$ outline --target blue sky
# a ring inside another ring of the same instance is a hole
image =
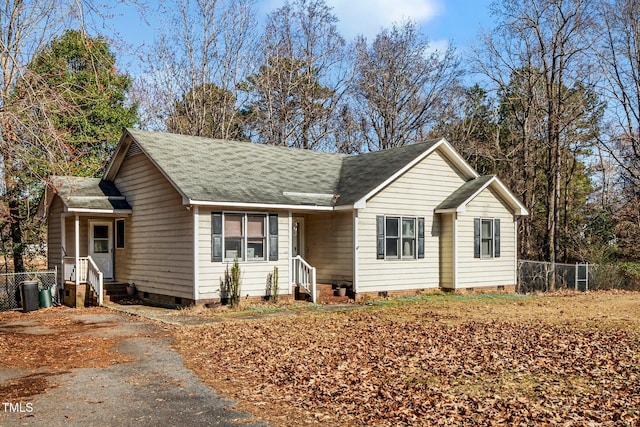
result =
[[[347,40],[352,40],[357,34],[362,34],[371,39],[384,27],[388,27],[394,22],[409,18],[416,22],[435,48],[444,48],[449,39],[462,54],[474,43],[481,28],[490,29],[491,23],[488,8],[491,0],[325,0],[339,19],[338,28]],[[152,14],[147,14],[148,24],[140,19],[135,10],[119,8],[109,26],[117,29],[121,37],[131,45],[130,54],[137,49],[144,49],[152,44],[161,24]],[[283,4],[285,0],[256,0],[261,16],[265,16]],[[124,53],[119,56],[120,67],[122,71],[135,73],[134,57]],[[148,2],[151,13],[159,8],[156,2],[152,0]]]

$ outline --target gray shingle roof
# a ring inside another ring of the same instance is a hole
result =
[[[440,210],[457,209],[486,184],[494,178],[494,175],[485,175],[466,182],[436,207],[436,211]]]
[[[88,209],[107,210],[111,211],[116,210],[130,210],[131,207],[113,183],[97,178],[76,177],[68,176],[51,176],[51,182],[55,190],[58,195],[69,209]]]
[[[128,129],[127,131],[151,159],[188,199],[198,201],[330,206],[351,204],[363,197],[437,142],[433,141],[377,152],[352,156],[256,144],[247,142],[227,141],[173,134]]]

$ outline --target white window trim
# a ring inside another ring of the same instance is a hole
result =
[[[401,260],[418,260],[418,216],[384,215],[384,253],[385,257],[384,260],[396,261]],[[399,222],[398,225],[398,235],[399,245],[398,250],[399,256],[395,257],[387,257],[387,218],[397,218]],[[413,249],[413,256],[406,256],[402,255],[403,251],[403,234],[402,227],[404,219],[410,219],[414,221],[414,229],[415,235],[413,238],[414,242]]]
[[[238,263],[264,263],[269,262],[270,245],[269,240],[269,218],[270,213],[266,212],[227,211],[222,211],[222,243],[222,262],[235,261],[230,259],[226,258],[226,250],[225,217],[227,214],[232,215],[242,215],[241,228],[242,226],[242,259],[238,258]],[[263,259],[247,259],[248,235],[247,218],[252,215],[265,217],[264,218],[263,240],[264,242]]]
[[[491,259],[495,258],[495,218],[491,217],[480,217],[480,259]],[[488,221],[491,225],[491,235],[490,239],[485,239],[483,236],[483,222]],[[491,252],[488,256],[483,253],[483,241],[491,239]]]
[[[115,221],[115,229],[114,248],[117,250],[122,250],[126,249],[126,222],[124,218],[117,218]],[[122,246],[118,246],[119,241],[118,240],[118,225],[121,221],[123,227]]]

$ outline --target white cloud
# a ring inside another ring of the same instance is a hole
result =
[[[339,28],[344,37],[350,39],[360,34],[370,39],[374,38],[382,28],[390,27],[394,23],[409,19],[419,24],[426,22],[438,15],[443,9],[440,0],[326,0],[327,5],[333,8],[335,14],[339,20]]]
[[[333,9],[333,13],[339,18],[338,27],[340,32],[348,41],[361,34],[372,40],[383,28],[388,28],[394,23],[410,19],[414,21],[419,25],[428,21],[442,13],[444,8],[441,0],[325,0],[326,4]],[[262,13],[267,14],[282,6],[286,0],[263,0],[259,3]]]

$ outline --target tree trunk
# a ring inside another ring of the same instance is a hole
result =
[[[9,208],[10,230],[12,245],[12,252],[14,267],[14,272],[25,272],[24,261],[24,246],[21,226],[22,218],[19,209],[19,202],[15,197],[11,197],[8,204]]]

